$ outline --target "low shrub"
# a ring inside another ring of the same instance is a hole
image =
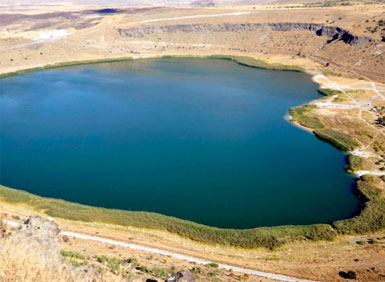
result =
[[[200,267],[193,267],[192,269],[194,273],[199,274],[200,274],[202,270],[201,269]]]
[[[82,260],[86,259],[87,258],[83,255],[79,253],[70,251],[62,250],[61,249],[60,254],[64,257],[74,258]]]
[[[207,275],[213,277],[217,275],[218,274],[214,271],[212,272],[208,272]]]
[[[374,239],[372,238],[371,237],[368,241],[369,244],[374,244],[378,242]]]

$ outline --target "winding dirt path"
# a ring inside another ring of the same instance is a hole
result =
[[[156,254],[168,256],[178,259],[183,260],[190,262],[205,265],[213,262],[202,259],[173,252],[163,250],[139,245],[137,244],[126,243],[121,241],[117,241],[105,238],[78,233],[66,231],[61,231],[60,236],[68,236],[74,238],[104,243],[106,244],[128,248],[136,250],[144,251]],[[245,268],[238,267],[230,265],[218,263],[218,267],[222,269],[231,270],[235,272],[248,274],[275,280],[279,281],[296,282],[316,282],[311,280],[299,279],[293,277],[271,273],[254,270]],[[19,223],[5,219],[3,221],[7,224],[13,227],[19,226]]]

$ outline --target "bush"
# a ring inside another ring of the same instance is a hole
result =
[[[98,262],[101,263],[107,262],[108,260],[108,258],[107,257],[103,255],[104,256],[98,256],[96,257]]]
[[[199,267],[193,267],[193,269],[192,269],[194,273],[198,274],[201,273],[201,268]]]
[[[79,253],[70,251],[61,250],[60,253],[63,257],[75,258],[77,259],[84,260],[85,258],[85,256]]]
[[[138,270],[142,271],[140,272],[149,273],[150,272],[147,268],[146,266],[141,266],[137,268],[139,269]]]
[[[368,241],[369,244],[374,244],[378,242],[374,239],[372,238],[371,237]]]

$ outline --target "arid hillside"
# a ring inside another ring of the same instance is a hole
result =
[[[328,8],[294,8],[270,6],[231,8],[178,8],[148,7],[105,9],[86,7],[79,10],[70,5],[60,12],[53,12],[48,6],[47,11],[1,11],[0,24],[0,48],[1,52],[0,73],[69,61],[106,58],[159,56],[164,55],[187,55],[222,54],[245,55],[305,65],[309,68],[321,68],[324,73],[335,73],[358,77],[364,76],[377,81],[384,81],[385,20],[384,5],[371,5],[339,6]]]

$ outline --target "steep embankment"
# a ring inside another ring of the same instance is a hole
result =
[[[156,50],[163,52],[178,50],[189,53],[196,49],[217,49],[216,53],[261,53],[265,55],[291,55],[301,58],[307,58],[323,64],[325,73],[343,73],[350,76],[360,74],[378,81],[383,81],[385,65],[381,41],[375,33],[371,34],[356,33],[349,29],[335,25],[313,22],[243,22],[212,23],[189,23],[183,24],[161,23],[150,25],[140,25],[128,28],[118,28],[119,37],[129,40],[148,42],[154,42]],[[382,22],[378,21],[379,27]],[[166,37],[166,41],[161,40]]]
[[[347,44],[354,46],[364,47],[376,41],[370,37],[354,35],[349,31],[340,27],[330,26],[325,26],[324,24],[312,23],[281,22],[279,23],[238,23],[208,24],[204,23],[194,24],[187,24],[165,25],[156,27],[152,26],[146,27],[136,27],[125,29],[118,29],[120,35],[124,37],[133,38],[142,38],[147,35],[156,34],[160,32],[171,33],[182,32],[186,33],[201,32],[207,32],[220,33],[229,32],[260,31],[267,27],[274,31],[312,31],[317,36],[325,36],[329,38],[327,44],[337,41],[341,41]]]

